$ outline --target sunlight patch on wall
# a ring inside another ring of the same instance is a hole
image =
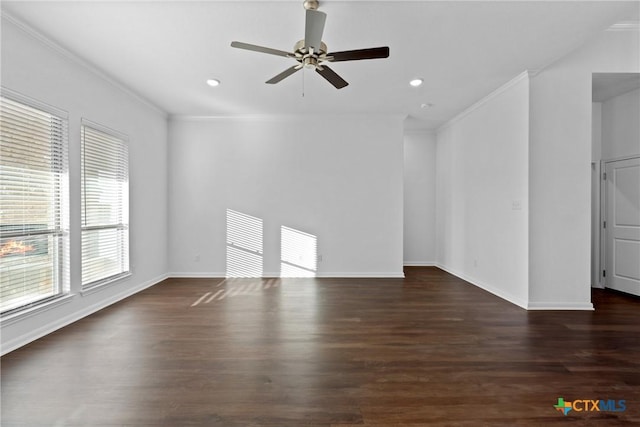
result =
[[[263,273],[263,220],[246,214],[229,209],[228,208],[226,213],[227,229],[226,256],[227,265],[226,272],[226,277],[261,277]]]
[[[283,226],[281,228],[281,277],[315,277],[317,269],[317,236],[291,228]]]

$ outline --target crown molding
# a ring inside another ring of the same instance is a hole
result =
[[[483,106],[523,80],[527,80],[536,75],[540,70],[526,70],[515,77],[469,107],[436,129],[436,133],[439,133],[463,119],[470,114]]]
[[[636,20],[634,21],[622,21],[612,25],[605,31],[640,31],[640,21]]]
[[[284,114],[246,114],[194,115],[172,114],[168,115],[168,120],[173,121],[196,121],[202,122],[231,121],[235,120],[240,121],[282,121],[299,120],[302,118],[314,118],[319,117],[350,121],[355,118],[370,119],[375,119],[377,120],[386,118],[396,120],[400,122],[404,119],[405,115],[394,113],[286,113]]]
[[[114,86],[134,99],[160,114],[167,120],[169,114],[163,109],[126,85],[122,83],[96,66],[65,48],[26,23],[3,10],[0,10],[0,15],[1,19],[13,25],[26,34],[49,48],[110,84]]]

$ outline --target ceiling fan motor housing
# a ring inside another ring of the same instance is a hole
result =
[[[320,49],[309,49],[305,47],[305,40],[299,40],[294,47],[294,57],[304,68],[311,69],[315,69],[319,67],[322,62],[328,60],[327,53],[328,48],[324,42],[321,42]]]

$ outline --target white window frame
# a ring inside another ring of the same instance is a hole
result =
[[[86,292],[118,281],[131,275],[129,245],[129,187],[128,154],[129,139],[126,135],[90,120],[83,118],[81,122],[81,235],[82,248],[81,252],[82,290]],[[92,147],[88,147],[87,132],[97,134],[101,137],[107,138],[113,142],[118,141],[120,145],[120,150],[111,152],[101,152],[101,155],[113,155],[120,158],[116,159],[119,176],[123,180],[120,190],[118,222],[98,223],[86,219],[91,216],[91,207],[86,204],[86,193],[88,189],[85,179],[85,155]],[[85,257],[85,235],[100,231],[114,231],[118,234],[117,242],[123,244],[116,251],[120,258],[121,265],[117,272],[111,274],[91,266],[91,272],[102,274],[96,278],[96,274],[89,273],[88,261]],[[89,274],[90,278],[85,277]]]
[[[49,196],[54,200],[53,205],[49,207],[54,218],[50,222],[50,226],[45,229],[29,229],[23,226],[21,231],[17,230],[0,231],[0,236],[3,240],[12,239],[16,240],[34,238],[41,236],[49,236],[54,244],[47,246],[47,251],[53,251],[51,272],[53,276],[52,295],[38,297],[34,295],[18,298],[11,304],[4,308],[0,317],[3,322],[17,318],[43,308],[47,308],[59,301],[70,299],[69,260],[69,199],[68,136],[68,112],[36,100],[2,86],[0,94],[3,98],[31,109],[55,117],[60,127],[56,132],[58,134],[56,138],[51,137],[50,142],[57,145],[51,149],[51,159],[52,176],[54,188]],[[28,125],[24,125],[26,134],[29,130]],[[0,212],[3,210],[0,204]]]

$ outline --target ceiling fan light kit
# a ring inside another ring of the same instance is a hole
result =
[[[328,53],[327,46],[322,39],[326,18],[326,14],[317,10],[320,3],[316,0],[306,0],[303,5],[306,10],[305,23],[305,38],[295,44],[292,53],[284,51],[246,43],[235,41],[231,42],[231,47],[295,59],[298,63],[265,82],[269,84],[275,84],[303,68],[313,69],[336,88],[340,89],[345,87],[349,84],[324,63],[384,58],[389,57],[389,46]]]

